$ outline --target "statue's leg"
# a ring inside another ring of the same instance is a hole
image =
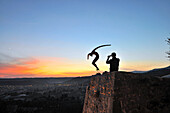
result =
[[[95,58],[92,63],[96,68],[98,71],[99,69],[95,63],[98,59]]]

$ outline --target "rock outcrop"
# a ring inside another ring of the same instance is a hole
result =
[[[84,103],[83,113],[170,113],[170,79],[168,78],[160,78],[152,76],[146,75],[138,74],[123,72],[113,72],[111,73],[106,73],[103,75],[92,77],[89,85],[86,90],[86,93]]]

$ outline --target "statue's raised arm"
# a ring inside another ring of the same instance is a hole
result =
[[[98,49],[99,48],[106,46],[111,46],[111,44],[105,44],[107,45],[102,45],[95,48],[95,50],[94,48],[92,52]]]

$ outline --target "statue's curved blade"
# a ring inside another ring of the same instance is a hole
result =
[[[111,46],[111,44],[105,44],[107,45],[102,45],[97,47],[92,51],[94,51],[99,48],[106,46]]]

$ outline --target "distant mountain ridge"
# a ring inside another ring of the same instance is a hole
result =
[[[170,66],[162,68],[156,68],[149,71],[147,71],[147,72],[160,70],[169,69],[170,69]]]
[[[87,76],[83,77],[77,77],[69,80],[64,83],[68,84],[72,84],[79,85],[77,84],[81,85],[86,86],[89,84],[90,80],[90,78],[93,76]]]
[[[9,78],[11,79],[5,78],[1,78],[0,81],[0,85],[37,85],[52,84],[56,84],[65,82],[73,78],[71,77],[69,78]]]
[[[144,73],[148,71],[146,71],[132,71],[132,73]]]
[[[156,76],[160,77],[165,75],[169,75],[170,73],[170,66],[163,68],[161,68],[153,69],[142,74],[149,75]]]
[[[161,70],[170,69],[170,66],[162,68],[157,68],[147,71],[132,71],[132,73],[145,73],[155,71]]]

